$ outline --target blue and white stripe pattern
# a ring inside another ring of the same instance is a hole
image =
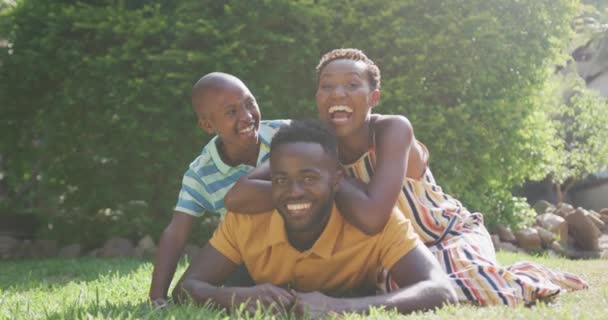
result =
[[[190,165],[183,178],[178,200],[175,210],[198,217],[202,216],[206,212],[218,214],[223,218],[226,212],[223,198],[238,179],[251,170],[252,166],[241,164],[234,167],[228,165],[223,162],[217,149],[217,135],[204,147],[201,153]],[[260,122],[259,130],[260,148],[257,161],[258,165],[267,160],[269,156],[270,143],[274,135],[279,128],[289,123],[289,120],[268,120]]]

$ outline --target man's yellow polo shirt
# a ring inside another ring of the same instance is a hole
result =
[[[252,215],[228,213],[218,227],[210,241],[211,245],[235,264],[245,264],[254,281],[259,284],[268,283],[283,287],[290,287],[302,292],[319,291],[329,294],[342,294],[374,288],[378,271],[382,266],[389,271],[396,262],[421,242],[409,222],[398,209],[394,209],[383,231],[375,236],[368,236],[346,221],[334,205],[327,225],[319,238],[309,250],[300,252],[289,244],[282,216],[276,211]]]

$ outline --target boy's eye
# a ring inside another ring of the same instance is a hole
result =
[[[287,179],[281,177],[277,177],[273,179],[273,183],[278,184],[276,185],[281,185],[286,183]]]

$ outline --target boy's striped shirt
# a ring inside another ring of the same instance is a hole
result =
[[[215,136],[203,149],[201,153],[190,165],[183,178],[178,200],[175,210],[198,217],[202,216],[204,212],[220,214],[222,218],[225,214],[224,197],[237,180],[254,168],[250,165],[242,164],[233,167],[226,164],[222,161],[217,148],[218,136]],[[289,123],[289,120],[266,120],[260,122],[259,130],[260,148],[257,161],[257,166],[269,158],[270,143],[274,135],[279,128]]]

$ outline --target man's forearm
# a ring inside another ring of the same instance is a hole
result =
[[[433,309],[446,304],[454,304],[457,302],[455,294],[452,288],[432,280],[426,280],[408,287],[400,289],[394,292],[382,295],[359,298],[337,299],[335,306],[329,306],[331,310],[338,313],[348,312],[367,313],[370,307],[377,307],[384,306],[387,310],[396,309],[401,313],[406,314],[416,311]]]
[[[227,309],[237,306],[249,299],[253,299],[253,297],[249,297],[243,294],[243,288],[235,287],[218,287],[202,281],[191,279],[186,279],[177,285],[173,293],[173,298],[175,302],[182,303],[191,299],[194,303],[203,305],[209,303]]]

